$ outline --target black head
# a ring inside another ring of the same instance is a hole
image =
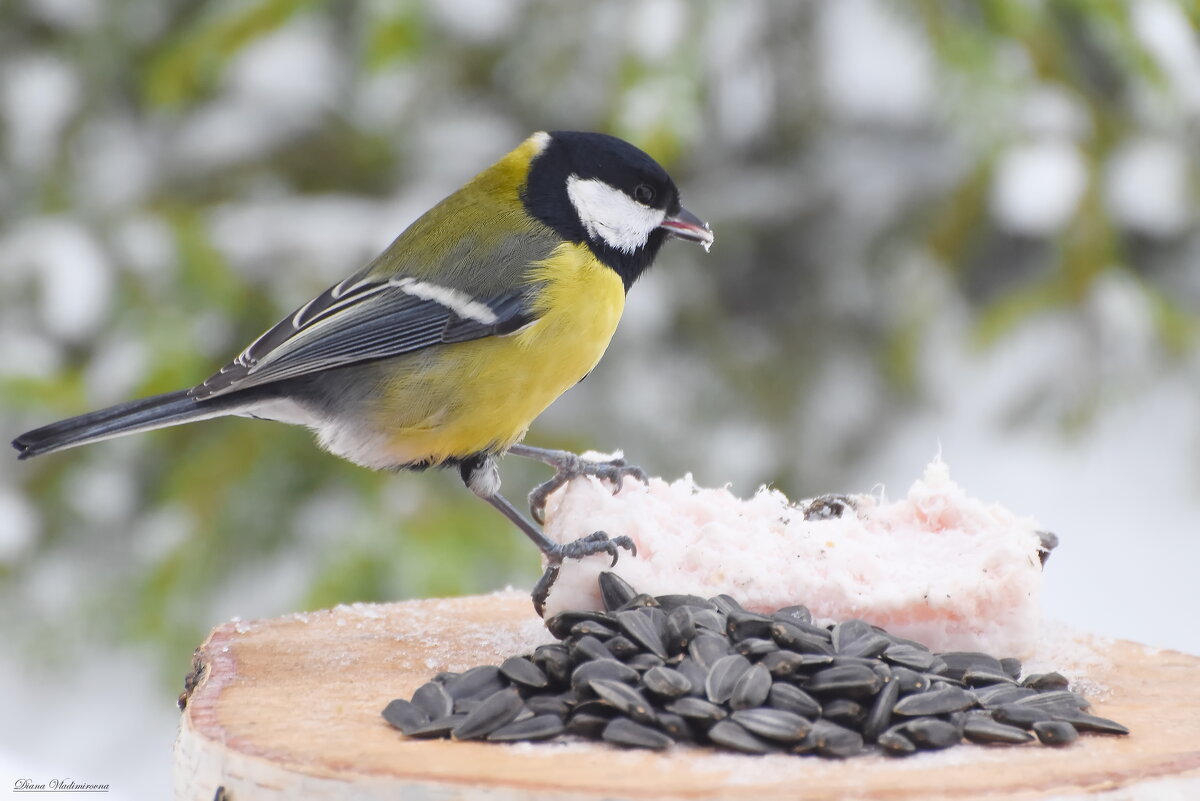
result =
[[[678,190],[666,171],[645,153],[625,141],[605,134],[557,131],[548,134],[544,148],[533,160],[522,198],[527,210],[567,240],[586,244],[599,259],[620,275],[627,289],[652,262],[668,235],[710,244],[713,236],[706,226],[681,207]]]

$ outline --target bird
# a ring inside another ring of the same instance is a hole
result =
[[[621,548],[637,553],[630,538],[598,532],[566,544],[555,543],[501,494],[497,459],[506,454],[536,459],[556,469],[555,476],[530,493],[530,514],[541,524],[547,493],[577,475],[593,475],[614,482],[618,490],[625,475],[645,479],[643,471],[621,459],[590,461],[568,452],[528,446],[522,442],[533,420],[596,366],[615,333],[629,289],[651,265],[668,238],[712,246],[712,229],[681,205],[679,190],[664,168],[636,146],[606,133],[540,130],[414,221],[376,259],[295,310],[248,345],[237,357],[196,386],[108,407],[23,433],[12,441],[20,460],[131,433],[233,415],[307,426],[325,451],[367,468],[386,471],[456,466],[467,489],[502,513],[539,548],[548,566],[530,593],[539,615],[563,561],[607,552],[615,564]]]

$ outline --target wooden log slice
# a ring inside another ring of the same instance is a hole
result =
[[[408,696],[436,672],[492,663],[550,640],[522,593],[376,605],[361,604],[267,620],[228,623],[216,628],[199,650],[174,755],[175,798],[210,801],[221,786],[228,801],[268,799],[385,799],[525,801],[625,799],[710,801],[715,799],[937,801],[986,798],[992,801],[1074,798],[1086,794],[1125,800],[1200,798],[1200,658],[1123,641],[1089,640],[1108,660],[1089,677],[1109,689],[1092,710],[1132,728],[1129,737],[1086,735],[1062,750],[1035,745],[995,747],[963,746],[899,760],[873,755],[842,761],[780,755],[757,758],[696,747],[675,747],[663,752],[634,751],[579,741],[512,745],[407,739],[383,721],[380,712],[391,699]]]

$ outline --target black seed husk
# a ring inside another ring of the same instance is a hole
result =
[[[626,660],[642,652],[640,646],[635,643],[624,635],[617,635],[605,641],[604,645],[613,656],[620,660]]]
[[[537,689],[547,686],[549,681],[545,673],[530,660],[524,657],[509,657],[500,666],[500,672],[513,683],[530,688]]]
[[[565,728],[562,718],[551,714],[533,716],[522,720],[517,720],[499,728],[487,735],[488,741],[499,742],[528,741],[550,739],[564,732]]]
[[[471,669],[446,682],[445,689],[449,696],[456,701],[468,698],[487,698],[507,686],[506,680],[502,678],[498,667],[493,665],[483,665]]]
[[[613,611],[621,607],[638,595],[637,591],[627,582],[617,574],[611,571],[600,572],[598,579],[602,603],[606,611]]]
[[[709,671],[705,686],[706,696],[710,702],[721,704],[729,700],[738,681],[751,667],[749,660],[739,654],[730,654],[719,659],[713,664]]]
[[[616,616],[618,624],[628,637],[662,659],[666,659],[668,655],[664,639],[666,616],[661,610],[653,607],[643,607],[618,612]]]
[[[925,717],[910,721],[903,726],[904,734],[908,737],[920,748],[935,750],[946,748],[959,743],[961,739],[961,735],[957,727],[951,723],[937,718]]]
[[[430,717],[423,709],[411,702],[401,699],[395,699],[385,707],[382,714],[385,720],[406,735],[412,731],[426,725],[430,722]]]
[[[682,672],[663,666],[650,669],[643,674],[642,681],[647,691],[661,698],[672,699],[685,695],[692,690],[692,683]]]
[[[1078,731],[1072,724],[1064,721],[1041,721],[1033,725],[1033,730],[1040,742],[1045,745],[1054,746],[1063,746],[1068,745],[1078,739]]]
[[[811,720],[788,711],[767,707],[759,707],[751,709],[738,710],[732,713],[731,718],[752,733],[771,740],[789,743],[798,742],[806,737],[813,725]]]
[[[648,724],[654,723],[656,718],[653,706],[647,698],[635,688],[618,681],[599,679],[595,679],[590,682],[591,689],[602,699],[612,705],[619,711],[637,722]]]
[[[673,741],[667,734],[650,727],[635,722],[627,718],[619,717],[608,722],[603,731],[602,736],[605,741],[615,744],[629,747],[646,748],[660,750],[669,747]]]
[[[888,730],[879,735],[876,742],[889,756],[906,756],[916,752],[916,745],[899,730]]]
[[[963,727],[963,733],[965,737],[973,742],[983,744],[993,744],[997,743],[1016,744],[1027,742],[1035,738],[1025,728],[1014,726],[999,722],[986,715],[972,715],[965,720]]]
[[[518,691],[511,688],[495,692],[467,714],[465,718],[454,727],[451,733],[454,738],[460,740],[478,739],[512,722],[525,707]]]
[[[713,725],[707,732],[709,740],[730,749],[749,754],[764,754],[774,752],[778,748],[768,741],[753,734],[743,726],[731,720],[721,720]]]
[[[892,717],[892,709],[898,700],[901,688],[899,683],[894,677],[893,680],[886,683],[876,695],[868,712],[862,724],[862,732],[866,740],[875,741],[880,733],[887,729],[890,725]]]
[[[412,696],[412,703],[424,713],[428,720],[438,719],[452,713],[455,701],[441,684],[434,682],[428,682],[417,689]]]
[[[766,700],[772,685],[772,678],[767,668],[761,664],[756,664],[745,671],[737,681],[729,698],[729,704],[732,709],[739,710],[748,709],[762,705]]]
[[[974,706],[977,702],[975,698],[965,691],[956,687],[946,687],[946,688],[908,695],[898,701],[892,710],[894,714],[906,716],[920,716],[946,714]]]
[[[817,671],[805,682],[803,687],[807,692],[820,695],[836,694],[853,698],[871,696],[880,689],[882,682],[880,678],[871,668],[861,665],[841,665],[822,669]]]
[[[767,701],[768,705],[774,708],[786,710],[807,718],[814,719],[820,717],[822,713],[822,708],[819,702],[803,690],[794,685],[782,682],[774,682],[769,692]]]

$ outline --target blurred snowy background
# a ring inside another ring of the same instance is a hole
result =
[[[300,0],[18,0],[0,5],[0,418],[4,435],[112,402],[197,383],[275,320],[372,257],[417,215],[538,128],[609,130],[651,151],[681,183],[686,203],[717,231],[713,253],[673,246],[632,293],[626,319],[601,367],[534,426],[530,443],[579,449],[623,447],[651,472],[749,492],[768,481],[795,498],[880,485],[899,496],[938,450],[970,493],[1034,516],[1063,539],[1047,570],[1046,612],[1081,628],[1200,653],[1195,576],[1200,556],[1200,228],[1200,42],[1196,7],[1174,2],[750,2],[482,0],[322,3]],[[166,798],[176,695],[194,648],[213,624],[345,602],[475,592],[534,580],[534,549],[448,474],[374,475],[319,453],[304,430],[230,419],[113,442],[25,463],[0,458],[0,687],[0,777],[110,782],[113,798]],[[514,498],[545,474],[510,462],[503,473]]]

